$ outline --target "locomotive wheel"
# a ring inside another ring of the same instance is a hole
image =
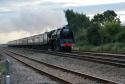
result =
[[[56,51],[60,51],[60,47],[58,43],[56,42],[55,41],[55,46],[54,50]]]
[[[57,45],[56,47],[56,51],[60,51],[60,46]]]
[[[70,46],[68,49],[68,52],[71,52],[72,48]]]
[[[72,48],[71,50],[71,47],[65,47],[64,50],[66,52],[71,52]]]

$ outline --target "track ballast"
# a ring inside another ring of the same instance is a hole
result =
[[[75,72],[71,70],[66,69],[49,64],[45,63],[44,63],[35,59],[34,59],[27,57],[24,56],[19,54],[7,51],[4,51],[10,56],[11,56],[16,59],[24,63],[29,66],[45,73],[66,83],[68,83],[75,84],[80,82],[81,80],[81,83],[84,78],[84,80],[86,79],[90,81],[90,80],[92,81],[96,81],[97,83],[106,84],[119,84],[115,82],[110,80],[100,78],[91,76],[86,74],[78,73],[80,72]],[[53,74],[49,72],[54,72],[54,70],[56,74],[57,72],[61,74],[58,76],[57,76],[54,74]],[[46,69],[49,70],[51,71],[46,72]],[[38,66],[39,64],[39,67],[35,65],[36,62]],[[69,75],[70,77],[70,78],[68,77]],[[63,76],[60,75],[62,74]]]

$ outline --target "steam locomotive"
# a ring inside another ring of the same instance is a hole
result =
[[[69,52],[71,51],[74,44],[74,36],[72,30],[66,26],[65,27],[58,29],[50,31],[51,32],[46,32],[42,34],[36,35],[33,36],[20,39],[8,42],[8,46],[12,47],[16,47],[31,48],[46,49],[50,50],[59,51],[69,51]]]

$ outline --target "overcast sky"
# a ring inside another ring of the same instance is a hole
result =
[[[72,9],[77,12],[86,14],[87,15],[91,17],[95,14],[104,12],[106,10],[113,10],[117,13],[121,20],[124,25],[125,23],[125,0],[0,0],[0,43],[5,43],[11,40],[13,40],[29,36],[35,34],[37,34],[54,29],[61,27],[67,24],[67,22],[64,14],[64,10],[68,9]]]

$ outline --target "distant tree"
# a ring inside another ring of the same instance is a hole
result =
[[[101,23],[104,21],[104,17],[103,14],[96,14],[92,20],[90,21],[94,22]]]
[[[116,35],[120,32],[121,32],[122,29],[120,23],[117,22],[117,23],[113,21],[114,22],[106,22],[103,27],[102,29],[101,27],[101,34],[102,38],[101,36],[102,40],[102,43],[112,42],[116,42],[115,38],[116,40]]]
[[[104,26],[105,29],[107,33],[109,33],[111,35],[115,35],[121,31],[121,27],[120,23],[112,22],[106,22]]]
[[[104,21],[106,22],[107,21],[114,21],[116,19],[117,15],[113,10],[108,10],[103,13],[104,17]]]
[[[69,10],[69,9],[65,11],[65,15],[68,23],[68,26],[75,32],[79,30],[81,28],[87,28],[90,24],[89,16],[88,18],[87,16],[83,14],[75,13],[73,10]]]
[[[69,9],[65,11],[65,15],[68,23],[68,27],[72,29],[74,31],[75,41],[80,44],[89,44],[98,45],[108,43],[119,41],[124,42],[124,40],[122,40],[124,37],[124,33],[119,33],[123,30],[121,29],[125,29],[125,28],[123,25],[121,28],[120,20],[117,16],[117,15],[113,10],[109,10],[105,11],[104,12],[100,14],[96,14],[91,20],[90,22],[89,16],[88,18],[86,15],[74,12],[73,10],[69,10]]]
[[[101,14],[99,14],[95,15],[91,21],[93,24],[93,22],[97,22],[103,25],[107,22],[113,22],[111,21],[118,23],[120,23],[120,19],[118,17],[117,19],[117,14],[112,10],[108,10],[106,11]]]

